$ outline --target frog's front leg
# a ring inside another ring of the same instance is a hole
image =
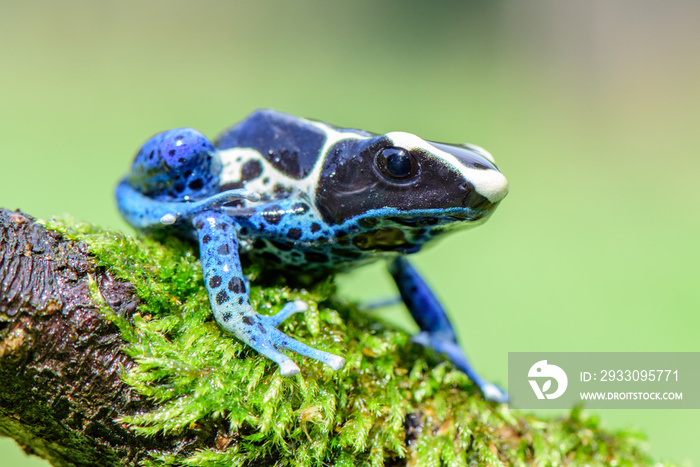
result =
[[[471,366],[466,356],[456,340],[456,336],[444,309],[428,286],[418,273],[403,256],[399,256],[390,263],[389,268],[403,300],[414,319],[421,329],[420,333],[414,337],[414,341],[422,345],[431,347],[440,353],[445,353],[456,366],[465,373],[480,389],[486,399],[501,403],[506,403],[508,399],[507,395],[501,388],[481,378]]]
[[[304,302],[297,301],[286,304],[280,312],[272,316],[261,316],[252,309],[239,258],[235,225],[230,217],[219,212],[205,211],[195,216],[193,220],[198,236],[205,283],[214,316],[220,325],[260,353],[278,364],[282,375],[289,376],[299,372],[298,366],[277,349],[287,349],[299,354],[318,360],[335,370],[340,369],[344,364],[344,358],[332,354],[314,349],[283,334],[276,327],[293,313],[305,311],[308,307]]]

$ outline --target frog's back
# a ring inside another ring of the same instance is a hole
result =
[[[326,138],[324,132],[307,121],[271,110],[260,110],[253,113],[244,121],[221,134],[214,145],[220,150],[236,148],[247,148],[256,151],[276,169],[283,174],[293,179],[298,180],[308,176],[314,166],[321,156],[321,152]]]
[[[226,130],[216,139],[215,146],[220,150],[243,148],[248,148],[257,152],[278,171],[282,174],[294,180],[300,180],[309,176],[315,166],[324,155],[324,150],[328,137],[329,126],[273,110],[265,109],[255,111],[242,122]],[[371,135],[361,130],[332,128],[333,130],[345,133],[352,133],[361,137],[367,137]]]
[[[223,166],[219,192],[242,188],[261,194],[260,203],[234,202],[227,207],[249,209],[249,213],[238,218],[242,255],[246,262],[254,262],[265,268],[308,271],[321,276],[331,271],[357,266],[376,259],[375,255],[344,251],[336,246],[335,231],[322,219],[315,202],[315,187],[329,145],[342,138],[362,139],[372,136],[366,131],[340,128],[263,108],[254,112],[241,122],[225,131],[216,139],[215,146],[220,152]]]

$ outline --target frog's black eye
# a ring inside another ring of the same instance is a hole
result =
[[[405,149],[396,147],[387,147],[379,150],[375,158],[375,164],[381,174],[390,181],[401,182],[406,182],[412,180],[419,173],[419,165],[415,158],[410,152]]]

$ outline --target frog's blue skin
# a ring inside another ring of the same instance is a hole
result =
[[[444,353],[477,384],[487,399],[503,402],[508,398],[502,390],[475,374],[458,344],[452,326],[438,300],[405,257],[451,229],[482,224],[507,193],[507,183],[488,153],[475,146],[428,142],[410,134],[397,132],[377,136],[361,130],[343,129],[270,110],[260,110],[219,136],[215,144],[194,129],[184,128],[159,133],[144,144],[136,156],[130,173],[117,187],[116,194],[119,211],[132,226],[148,232],[166,231],[198,240],[206,287],[214,315],[221,326],[280,366],[281,375],[292,375],[300,372],[296,364],[278,350],[285,349],[316,359],[338,371],[344,364],[344,358],[308,347],[275,329],[290,315],[307,309],[305,302],[290,302],[275,316],[261,316],[251,306],[240,260],[258,262],[266,267],[321,276],[338,270],[345,270],[385,257],[402,298],[421,330],[414,340]]]

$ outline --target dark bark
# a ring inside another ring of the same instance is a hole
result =
[[[14,438],[25,451],[43,457],[55,465],[100,466],[138,464],[150,449],[174,453],[192,450],[207,437],[201,433],[188,433],[183,439],[138,437],[116,421],[120,416],[151,408],[150,403],[122,382],[120,373],[134,364],[121,350],[125,344],[117,328],[106,319],[90,296],[89,281],[95,280],[104,299],[115,312],[128,318],[138,302],[129,283],[116,280],[96,265],[85,245],[67,240],[57,233],[49,231],[24,214],[0,209],[0,435]]]

